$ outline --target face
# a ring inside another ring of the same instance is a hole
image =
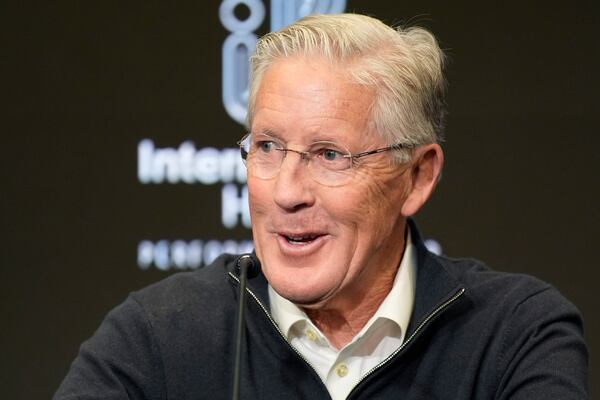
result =
[[[280,295],[303,307],[320,307],[358,295],[366,285],[375,285],[386,269],[396,271],[404,246],[405,219],[401,211],[407,192],[407,176],[402,167],[392,164],[389,152],[362,158],[354,168],[352,180],[343,186],[334,187],[324,186],[312,179],[306,163],[296,153],[288,152],[277,175],[271,179],[264,179],[248,174],[249,199],[255,247],[262,264],[262,270],[270,284]],[[266,71],[257,95],[251,131],[255,135],[266,133],[277,138],[287,148],[305,150],[316,141],[329,141],[342,144],[352,153],[376,149],[387,145],[369,126],[368,111],[374,98],[372,90],[350,82],[343,70],[324,62],[291,58],[278,60]]]

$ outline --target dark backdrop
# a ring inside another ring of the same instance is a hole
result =
[[[67,371],[80,343],[92,334],[105,314],[130,292],[175,273],[180,267],[150,264],[140,268],[137,248],[142,240],[191,243],[249,239],[249,231],[241,225],[226,229],[221,220],[222,181],[211,185],[179,183],[143,184],[137,177],[137,149],[141,139],[151,139],[158,148],[175,148],[190,139],[198,149],[210,146],[220,149],[232,146],[245,130],[228,116],[221,101],[221,47],[229,33],[221,24],[218,13],[220,1],[158,2],[90,1],[0,5],[2,100],[1,139],[1,318],[0,326],[2,399],[49,398]],[[450,58],[447,74],[450,84],[445,173],[439,189],[417,220],[425,235],[438,241],[447,255],[478,257],[496,269],[534,274],[558,287],[583,312],[592,362],[591,386],[598,394],[600,377],[594,364],[600,350],[596,284],[598,276],[595,244],[599,237],[599,90],[600,22],[594,1],[552,2],[507,2],[501,6],[485,2],[349,0],[346,9],[371,14],[391,23],[404,22],[426,26],[435,32]],[[267,13],[258,34],[269,30],[269,7]],[[236,11],[241,19],[249,13],[243,7]]]

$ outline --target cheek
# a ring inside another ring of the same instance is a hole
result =
[[[262,180],[252,179],[249,175],[248,180],[248,199],[250,214],[254,247],[258,257],[264,263],[264,257],[268,250],[271,244],[266,228],[267,220],[269,213],[271,201],[270,190],[268,186],[268,182]],[[262,269],[266,269],[265,264]]]
[[[388,221],[396,220],[396,216],[402,206],[398,192],[385,185],[374,182],[370,176],[366,179],[357,181],[354,185],[344,187],[340,190],[332,189],[323,192],[321,198],[321,207],[327,211],[327,216],[346,229],[346,233],[352,232],[358,236],[363,235],[367,237],[374,234],[379,230],[387,231]]]
[[[257,223],[259,217],[267,212],[271,199],[270,195],[271,191],[268,181],[260,180],[248,177],[248,200],[251,218],[253,225],[256,220]]]
[[[369,209],[364,202],[364,196],[358,191],[345,187],[341,190],[334,189],[330,188],[321,195],[320,201],[320,206],[330,220],[334,221],[339,227],[354,230],[360,228],[362,221]]]
[[[354,201],[361,206],[357,209],[358,221],[360,221],[359,234],[363,236],[363,240],[369,242],[369,244],[378,248],[379,244],[377,238],[387,238],[393,231],[402,217],[401,213],[402,205],[405,199],[405,189],[404,185],[396,180],[383,182],[371,179],[365,183],[360,191],[361,196]]]

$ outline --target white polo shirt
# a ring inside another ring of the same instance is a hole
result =
[[[304,311],[278,294],[269,286],[269,297],[272,316],[289,343],[311,364],[326,386],[333,400],[345,399],[350,392],[363,376],[397,350],[403,342],[413,309],[416,278],[416,257],[409,230],[408,230],[405,250],[391,290],[376,312],[359,333],[348,344],[338,351],[310,320]]]

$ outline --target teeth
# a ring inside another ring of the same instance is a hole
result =
[[[292,236],[285,236],[288,242],[303,243],[309,241],[310,241],[316,238],[316,236],[312,235],[308,236],[300,236],[296,237]]]

